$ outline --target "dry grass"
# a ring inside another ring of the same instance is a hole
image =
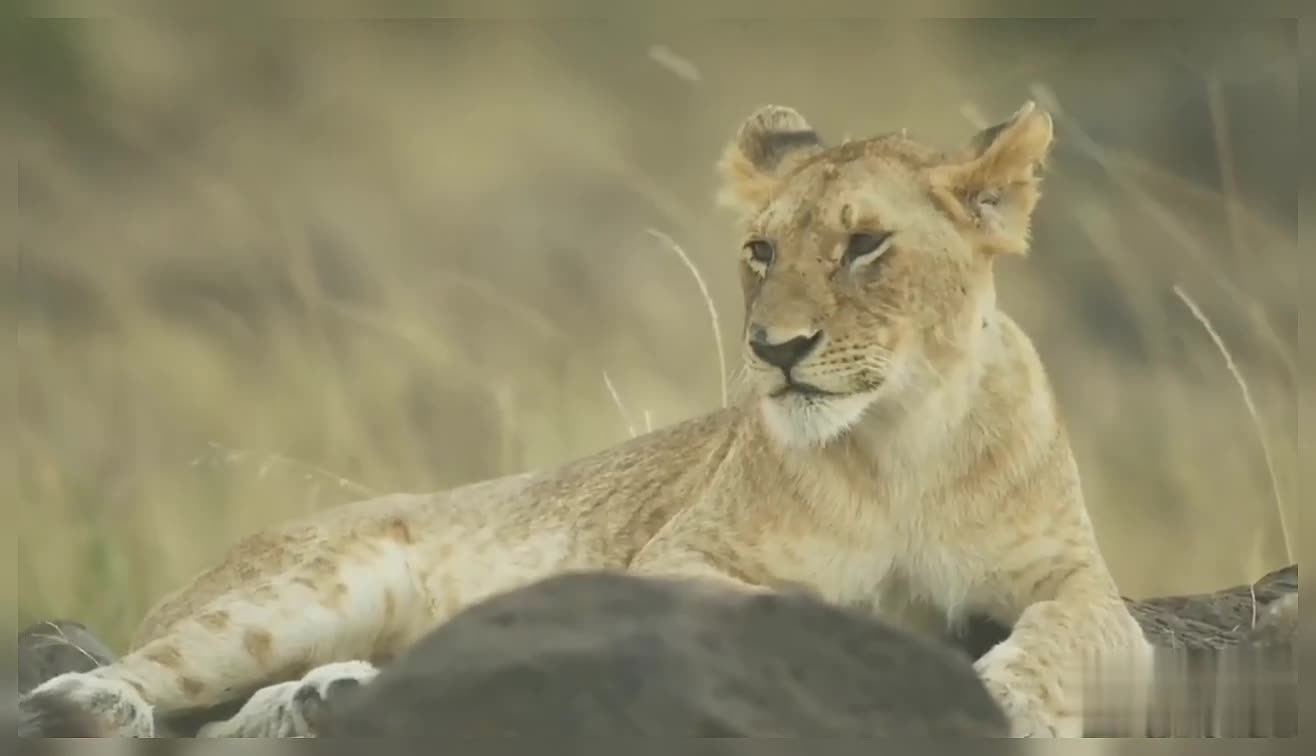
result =
[[[1292,532],[1288,526],[1278,479],[1268,441],[1268,436],[1247,382],[1222,338],[1200,307],[1182,287],[1175,285],[1173,289],[1175,293],[1186,305],[1208,334],[1224,359],[1226,367],[1238,385],[1245,405],[1255,427],[1273,491],[1275,508],[1284,538],[1285,557],[1290,564],[1295,561],[1292,543]],[[1253,596],[1254,608],[1255,615],[1255,596]]]
[[[0,379],[18,400],[0,411],[14,443],[20,619],[71,615],[121,645],[150,603],[253,529],[376,491],[425,490],[567,460],[726,402],[738,325],[715,315],[740,312],[730,219],[713,209],[713,161],[740,118],[758,103],[797,104],[829,135],[898,129],[950,147],[969,135],[962,112],[1007,115],[1043,80],[1057,104],[1059,141],[1030,259],[1001,267],[1002,302],[1035,337],[1052,374],[1080,459],[1094,520],[1120,583],[1132,595],[1203,590],[1251,579],[1288,558],[1274,502],[1296,502],[1296,389],[1311,386],[1287,356],[1296,327],[1297,234],[1270,187],[1291,167],[1273,152],[1297,145],[1281,118],[1295,97],[1282,80],[1284,49],[1267,30],[1122,31],[1098,25],[830,24],[622,25],[296,22],[277,27],[183,26],[127,22],[56,26],[28,36],[77,54],[68,64],[41,57],[43,90],[0,122],[4,153],[17,156],[25,190],[18,208],[0,207],[0,223],[21,239],[16,288],[0,302],[17,335],[14,369]],[[1171,292],[1177,282],[1194,293],[1247,381],[1247,407],[1216,351]],[[1211,129],[1228,127],[1228,186],[1197,166],[1222,154]],[[1250,413],[1268,419],[1264,449],[1244,432]]]
[[[689,271],[697,284],[701,295],[706,305],[715,345],[722,407],[728,407],[728,375],[725,352],[722,339],[722,330],[717,308],[706,283],[699,269],[680,245],[668,235],[655,229],[647,229],[648,233],[661,241],[678,256]]]

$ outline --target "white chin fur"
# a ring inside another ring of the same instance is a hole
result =
[[[764,398],[761,402],[761,411],[769,432],[788,448],[802,448],[823,446],[836,439],[856,424],[875,397],[870,392],[838,397],[812,397],[787,395],[779,398]]]

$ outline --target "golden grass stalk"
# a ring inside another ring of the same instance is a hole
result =
[[[1225,343],[1206,315],[1182,286],[1175,284],[1173,290],[1204,328],[1225,360],[1226,366],[1240,389],[1244,403],[1256,430],[1266,466],[1283,535],[1286,556],[1290,564],[1294,562],[1291,534],[1287,522],[1276,471],[1264,426],[1248,385]]]
[[[667,245],[682,261],[695,279],[708,310],[717,353],[721,394],[721,405],[724,409],[728,405],[727,367],[721,332],[718,311],[701,272],[678,243],[671,236],[650,227],[647,232]]]
[[[629,436],[633,438],[637,436],[637,431],[621,398],[609,376],[606,371],[603,371],[602,376],[609,393],[626,427]]]
[[[259,451],[229,448],[211,440],[208,444],[211,450],[219,454],[222,461],[228,463],[239,463],[253,458],[261,463],[257,471],[257,479],[263,478],[272,468],[281,467],[299,470],[305,479],[317,478],[328,481],[336,487],[350,491],[357,496],[374,497],[380,494],[364,484],[315,464],[274,452]],[[203,461],[199,457],[193,464]]]

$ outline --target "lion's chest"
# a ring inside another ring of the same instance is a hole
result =
[[[829,528],[778,535],[767,542],[763,553],[769,567],[782,581],[803,583],[833,602],[858,607],[907,624],[926,625],[931,620],[943,626],[973,608],[975,586],[980,583],[986,568],[976,554],[962,547],[962,541],[943,538],[925,522],[893,517],[877,518],[850,528]]]

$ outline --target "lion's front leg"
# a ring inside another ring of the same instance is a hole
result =
[[[346,538],[321,540],[302,552],[265,555],[270,566],[264,574],[246,575],[241,548],[204,577],[230,586],[213,596],[192,587],[206,602],[185,591],[177,595],[173,619],[152,630],[150,639],[118,660],[88,672],[68,672],[45,682],[18,700],[25,731],[37,736],[104,736],[155,737],[157,717],[220,705],[246,696],[251,689],[265,689],[227,725],[211,728],[209,734],[263,735],[304,734],[318,704],[337,683],[360,683],[372,677],[373,667],[357,660],[395,653],[430,619],[423,597],[416,591],[405,542],[382,538],[354,542]],[[299,676],[309,666],[318,667],[295,684],[263,688]],[[270,550],[285,548],[276,541]]]
[[[1084,730],[1084,715],[1092,702],[1084,702],[1085,693],[1100,692],[1106,700],[1119,700],[1121,719],[1130,724],[1146,712],[1146,680],[1151,668],[1151,648],[1105,572],[1093,569],[1090,574],[1076,574],[1067,579],[1053,597],[1029,604],[1020,614],[1010,636],[982,656],[974,665],[987,687],[1009,715],[1013,737],[1082,737]],[[1093,684],[1100,675],[1099,688]]]

